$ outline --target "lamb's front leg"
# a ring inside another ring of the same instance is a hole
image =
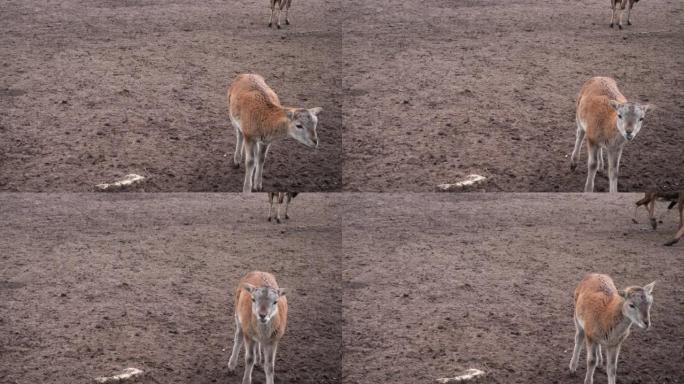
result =
[[[244,139],[245,157],[245,177],[243,187],[243,193],[252,193],[253,180],[255,168],[255,153],[256,145],[253,140],[246,138]]]
[[[632,0],[627,0],[627,10],[626,8],[627,16],[627,25],[632,25],[631,20],[631,10],[634,3],[634,1]]]
[[[584,342],[584,332],[580,325],[578,324],[575,318],[576,333],[575,338],[575,343],[572,356],[569,367],[572,373],[576,372],[582,347],[582,343]]]
[[[266,378],[266,384],[274,384],[275,359],[277,348],[277,342],[273,344],[264,344],[264,358],[265,356],[264,370]]]
[[[610,148],[608,150],[608,160],[609,192],[612,193],[618,193],[618,175],[617,154],[617,150]]]
[[[606,358],[607,360],[606,365],[606,371],[608,379],[608,384],[616,384],[616,380],[617,364],[620,347],[619,345],[616,347],[609,347],[605,349],[607,349]]]
[[[236,313],[235,318],[235,328],[234,343],[233,347],[229,361],[228,367],[230,371],[234,371],[237,366],[239,358],[239,354],[243,340],[243,336],[242,329],[240,325],[239,320]]]
[[[615,19],[617,3],[617,0],[611,0],[611,6],[612,12],[611,17],[610,28],[613,28]],[[270,27],[270,24],[269,25]]]
[[[252,373],[254,366],[255,362],[256,342],[250,338],[245,338],[245,368],[243,377],[242,384],[251,384],[252,380]]]
[[[598,146],[589,142],[587,146],[588,150],[588,170],[587,179],[585,185],[585,192],[594,192],[594,182],[598,166],[597,161],[597,152]]]

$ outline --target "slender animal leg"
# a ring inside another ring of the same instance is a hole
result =
[[[598,163],[598,170],[602,172],[605,170],[604,159],[604,151],[602,147],[600,147],[598,151],[598,159],[597,157]]]
[[[254,366],[255,362],[256,342],[250,338],[245,337],[245,369],[242,384],[251,384],[252,380],[252,373]]]
[[[657,221],[655,218],[655,211],[654,213],[655,203],[656,199],[654,197],[646,206],[647,212],[648,210],[649,220],[653,229],[657,229]]]
[[[619,149],[609,148],[608,151],[608,162],[609,170],[608,168],[609,184],[609,193],[618,193],[618,171],[619,167],[618,162],[618,153]]]
[[[278,195],[278,207],[277,212],[276,221],[279,225],[281,222],[281,218],[280,211],[282,206],[285,193],[281,192],[279,192]]]
[[[611,17],[610,28],[613,28],[614,24],[615,17],[616,11],[616,6],[617,0],[611,0],[611,6],[612,12]]]
[[[281,28],[280,19],[282,7],[282,1],[279,5],[279,7],[277,7],[275,11],[276,13],[276,25],[279,30]]]
[[[588,170],[587,179],[585,185],[585,192],[594,192],[594,182],[597,170],[597,152],[598,146],[587,141],[588,157]]]
[[[272,219],[273,205],[273,200],[275,196],[275,193],[271,192],[268,193],[269,197],[269,205],[270,203],[269,210],[269,214],[268,219],[269,223]]]
[[[578,323],[576,318],[575,321],[576,332],[575,337],[575,343],[572,357],[570,363],[569,367],[571,372],[576,372],[582,347],[582,343],[584,342],[584,331]]]
[[[267,153],[269,148],[269,144],[261,143],[261,142],[257,144],[257,157],[256,161],[255,182],[255,188],[258,192],[262,190],[263,173],[263,169]]]
[[[616,379],[617,363],[620,347],[619,345],[615,347],[611,347],[607,348],[607,364],[606,371],[608,379],[608,384],[616,384]]]
[[[256,143],[249,138],[245,138],[244,142],[245,152],[245,176],[243,188],[243,193],[248,193],[252,192],[253,180],[253,176],[255,169],[255,157]]]
[[[234,156],[233,167],[235,168],[239,168],[243,155],[243,143],[244,137],[239,127],[233,124],[235,129],[236,137],[236,144]]]
[[[627,9],[626,8],[627,16],[627,25],[632,25],[631,20],[631,11],[633,4],[633,0],[626,0],[627,5],[626,3]]]
[[[684,238],[684,206],[682,206],[682,201],[680,198],[679,206],[680,222],[680,226],[678,231],[672,239],[665,243],[666,246],[671,246],[678,242],[683,236]]]
[[[602,348],[600,344],[598,344],[596,350],[596,354],[597,366],[600,367],[603,365],[603,359]]]
[[[237,366],[239,358],[239,354],[243,341],[243,337],[242,328],[239,321],[237,314],[235,316],[235,328],[236,326],[234,337],[234,343],[233,347],[229,361],[228,367],[230,371],[234,371]]]
[[[290,25],[289,16],[289,11],[291,4],[292,0],[285,0],[286,2],[285,17],[285,21],[286,25]]]
[[[261,177],[263,170],[263,166],[265,159],[265,145],[261,142],[257,142],[256,149],[256,161],[254,179],[254,190],[258,192],[262,189],[261,181]]]
[[[274,384],[274,372],[275,358],[277,346],[276,344],[264,346],[264,355],[265,359],[264,368],[266,379],[266,384]]]
[[[596,344],[592,343],[587,340],[586,344],[587,350],[587,369],[584,384],[593,384],[593,378],[594,372],[596,368]]]
[[[263,350],[262,346],[260,342],[256,342],[255,345],[256,343],[255,351],[256,349],[255,358],[255,365],[262,365],[263,361]]]
[[[274,15],[275,10],[275,6],[276,0],[272,0],[270,1],[271,11],[271,15],[270,15],[268,27],[272,27],[272,23]]]
[[[291,200],[291,197],[289,193],[286,193],[285,202],[285,219],[289,219],[288,210],[289,204]]]
[[[577,118],[577,123],[576,140],[575,144],[574,149],[571,156],[571,170],[574,171],[577,165],[577,161],[579,161],[581,152],[581,146],[585,136],[585,132],[578,119]]]
[[[621,0],[620,4],[620,8],[619,13],[620,11],[618,18],[618,27],[619,29],[623,29],[623,21],[625,10],[625,3],[629,0]]]

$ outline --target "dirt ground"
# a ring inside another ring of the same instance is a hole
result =
[[[336,70],[341,49],[340,37],[335,31],[336,10],[323,0],[297,4],[291,16],[293,24],[280,31],[266,28],[269,12],[267,1],[237,0],[194,1],[190,0],[75,0],[56,2],[13,0],[4,2],[0,16],[0,153],[0,191],[90,191],[95,184],[112,181],[132,172],[149,177],[142,190],[149,191],[241,191],[245,168],[231,169],[236,137],[227,116],[226,92],[229,84],[238,73],[255,72],[264,76],[286,106],[323,107],[318,130],[320,142],[317,152],[289,139],[272,145],[264,172],[265,189],[296,189],[302,191],[337,191],[341,185],[341,115],[338,95],[341,90],[341,77]]]
[[[471,172],[491,178],[479,191],[582,191],[586,175],[586,154],[583,150],[581,167],[573,174],[569,169],[569,157],[575,141],[575,99],[583,82],[594,75],[613,76],[628,99],[646,101],[658,107],[648,115],[642,132],[625,148],[619,180],[620,191],[641,191],[654,188],[681,189],[684,184],[681,168],[684,157],[684,86],[684,3],[676,0],[639,1],[633,12],[633,25],[622,31],[609,28],[610,0],[561,1],[451,0],[404,1],[382,0],[352,0],[345,9],[343,55],[345,59],[343,109],[345,156],[343,179],[345,191],[432,191],[440,183],[450,183]],[[597,190],[607,190],[607,177],[597,178]]]
[[[0,191],[89,191],[93,186],[132,173],[148,176],[144,191],[241,191],[244,170],[229,167],[235,139],[227,118],[224,92],[235,74],[254,71],[265,76],[286,105],[323,106],[319,131],[322,146],[315,152],[291,140],[274,144],[264,174],[264,188],[306,191],[429,191],[473,172],[490,178],[478,191],[581,191],[587,167],[570,172],[568,156],[575,140],[574,101],[581,84],[592,75],[615,76],[626,97],[655,104],[643,130],[624,152],[620,180],[620,190],[683,189],[681,161],[684,155],[684,103],[682,1],[652,0],[638,3],[633,13],[634,25],[622,31],[608,28],[609,1],[459,1],[438,0],[399,2],[387,0],[335,2],[316,0],[292,5],[292,25],[278,31],[266,28],[267,1],[116,0],[47,2],[11,0],[3,3],[0,30]],[[606,190],[607,181],[604,174],[597,180],[597,190]]]
[[[167,195],[147,194],[103,195],[0,194],[0,261],[0,375],[2,383],[91,383],[96,376],[113,374],[131,365],[147,372],[143,383],[241,383],[243,360],[232,375],[227,367],[234,332],[233,293],[240,276],[252,269],[273,271],[281,287],[287,288],[289,305],[288,328],[279,349],[276,362],[276,383],[339,383],[341,375],[341,282],[339,217],[333,195],[302,195],[295,200],[289,223],[277,226],[266,221],[268,208],[264,194],[246,198],[237,195],[173,194]],[[255,383],[264,383],[264,372],[258,367],[254,374]]]
[[[651,315],[653,326],[649,331],[634,330],[623,346],[618,367],[619,384],[683,383],[684,377],[683,357],[684,334],[681,325],[684,320],[682,265],[682,243],[669,248],[662,245],[676,230],[678,217],[673,211],[666,215],[658,231],[651,230],[642,211],[639,224],[632,224],[633,202],[640,196],[628,193],[620,196],[567,194],[367,194],[347,196],[344,201],[343,311],[344,325],[343,381],[350,383],[434,383],[437,378],[454,376],[459,371],[473,367],[487,372],[483,383],[583,383],[585,356],[575,377],[569,373],[568,366],[573,347],[574,329],[572,317],[574,288],[587,271],[609,273],[619,287],[657,281]],[[597,371],[596,383],[606,383],[605,373]]]

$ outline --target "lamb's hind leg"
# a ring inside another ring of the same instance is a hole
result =
[[[573,351],[573,354],[571,359],[569,368],[572,373],[576,372],[582,347],[582,343],[584,342],[584,331],[578,323],[576,319],[575,320],[576,331],[575,338],[575,343]]]
[[[257,150],[256,163],[255,178],[254,182],[256,191],[262,191],[263,173],[263,169],[266,157],[268,151],[269,145],[264,143],[259,142],[257,145]]]
[[[626,8],[627,16],[627,25],[632,25],[631,20],[631,10],[634,4],[634,0],[626,0],[627,2],[627,10]]]
[[[571,157],[571,163],[570,167],[573,172],[576,169],[577,163],[580,157],[581,151],[581,146],[585,136],[585,132],[578,118],[577,123],[576,139],[574,148]]]
[[[250,138],[245,138],[244,142],[245,152],[245,177],[243,187],[243,192],[248,193],[252,192],[253,180],[255,168],[256,143],[249,139]]]
[[[235,131],[236,137],[236,144],[233,162],[233,167],[237,169],[240,165],[244,152],[244,145],[243,147],[244,136],[242,132],[239,127],[234,123],[233,123]]]
[[[597,344],[586,341],[587,353],[587,367],[585,379],[584,384],[593,384],[593,377],[596,367],[597,363],[596,358],[596,352]]]

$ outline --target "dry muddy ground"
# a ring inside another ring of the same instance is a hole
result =
[[[683,26],[684,5],[678,0],[639,1],[633,13],[634,25],[620,31],[608,28],[609,8],[608,1],[462,1],[434,0],[411,2],[352,0],[341,5],[318,0],[292,5],[292,24],[281,30],[267,29],[267,1],[112,0],[48,2],[11,0],[3,4],[0,31],[0,191],[85,191],[133,172],[149,177],[139,191],[241,191],[244,170],[229,167],[235,139],[227,117],[225,91],[235,74],[254,71],[263,75],[287,105],[322,106],[319,149],[315,152],[289,139],[273,145],[265,169],[264,188],[309,191],[433,191],[438,184],[451,183],[472,172],[490,178],[478,191],[581,191],[586,167],[570,173],[568,156],[575,140],[574,101],[581,84],[592,75],[615,76],[626,97],[655,104],[643,130],[624,152],[620,181],[620,190],[681,189],[684,185],[681,166],[684,155]],[[597,181],[597,190],[607,189],[604,174]]]
[[[684,173],[680,172],[684,159],[684,23],[684,3],[676,0],[639,1],[633,12],[633,25],[621,31],[609,28],[610,0],[602,1],[475,1],[428,0],[424,1],[354,0],[345,9],[343,49],[345,59],[343,107],[345,158],[343,177],[345,191],[432,191],[440,183],[451,183],[472,172],[490,178],[478,191],[582,191],[586,174],[586,152],[583,148],[581,167],[573,174],[569,169],[569,157],[575,141],[575,99],[583,82],[593,76],[613,76],[628,99],[645,101],[658,106],[648,116],[642,132],[624,149],[619,180],[621,191],[641,191],[654,188],[681,189],[684,185]],[[597,190],[607,190],[607,178],[603,175],[597,178]]]
[[[0,375],[3,383],[92,383],[95,376],[110,376],[129,366],[144,370],[144,383],[241,383],[244,363],[242,357],[235,373],[229,373],[227,366],[233,339],[234,326],[233,313],[234,289],[240,277],[252,269],[274,272],[281,287],[288,289],[288,328],[279,348],[276,363],[276,383],[339,383],[341,374],[341,283],[339,218],[332,196],[303,195],[294,203],[289,223],[279,226],[266,221],[268,208],[265,195],[246,198],[235,195],[174,195],[128,194],[106,199],[99,195],[5,195],[0,195],[0,261]],[[255,368],[254,383],[264,383],[263,369]]]
[[[641,224],[632,224],[633,202],[641,196],[628,194],[617,197],[608,196],[513,194],[385,194],[346,197],[344,218],[343,255],[344,383],[434,383],[437,378],[450,377],[467,368],[477,368],[487,373],[483,383],[582,383],[585,370],[584,353],[577,375],[570,375],[568,368],[574,341],[573,290],[586,272],[595,271],[610,274],[619,288],[657,280],[651,316],[653,326],[649,331],[634,330],[623,345],[618,367],[619,384],[648,384],[681,383],[683,379],[684,312],[682,268],[682,243],[669,248],[662,245],[677,230],[678,215],[670,210],[657,231],[653,231],[640,211]],[[604,372],[596,371],[597,383],[607,382]]]
[[[336,11],[325,1],[311,1],[291,14],[292,24],[281,30],[265,28],[270,12],[267,1],[114,0],[49,2],[16,0],[4,2],[0,20],[0,170],[0,190],[21,191],[89,191],[97,184],[116,180],[130,172],[146,176],[145,191],[241,191],[245,168],[231,168],[236,136],[228,119],[226,91],[235,75],[246,72],[262,74],[286,106],[323,107],[319,129],[320,146],[316,152],[290,139],[272,145],[264,171],[264,188],[309,191],[339,190],[341,183],[341,111],[337,102],[342,80],[336,69],[341,45],[332,17]]]

